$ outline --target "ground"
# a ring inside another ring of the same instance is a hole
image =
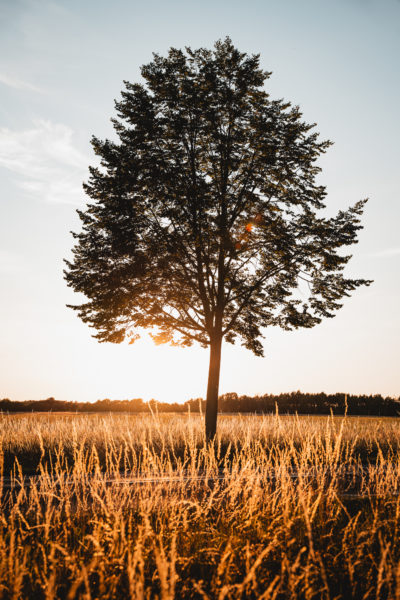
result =
[[[0,598],[194,598],[265,598],[400,598],[400,459],[400,421],[394,418],[263,416],[221,416],[216,443],[205,445],[202,416],[144,416],[110,415],[32,414],[0,417],[2,476],[0,539]]]

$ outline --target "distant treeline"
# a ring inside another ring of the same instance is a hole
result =
[[[219,412],[224,413],[254,413],[258,414],[269,413],[277,411],[282,414],[341,414],[357,415],[400,416],[400,398],[383,397],[379,395],[345,395],[344,393],[328,394],[323,393],[309,394],[298,391],[276,395],[268,394],[260,396],[239,396],[235,393],[228,393],[219,397]],[[205,410],[205,401],[201,398],[191,399],[182,404],[174,403],[165,403],[154,400],[147,402],[140,398],[128,400],[99,400],[93,403],[56,400],[52,397],[42,400],[12,401],[8,399],[0,399],[0,411],[12,413],[19,412],[41,412],[45,411],[60,412],[95,413],[99,412],[132,413],[185,413],[189,412],[194,413]]]

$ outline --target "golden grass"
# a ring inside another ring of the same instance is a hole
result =
[[[400,462],[399,457],[400,423],[395,419],[342,418],[271,416],[256,417],[222,416],[215,445],[204,446],[203,425],[200,416],[150,416],[48,415],[0,416],[0,452],[3,471],[0,522],[0,598],[128,598],[269,599],[400,598]],[[24,473],[36,471],[36,478],[24,480]]]

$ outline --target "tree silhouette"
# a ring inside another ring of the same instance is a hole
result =
[[[144,84],[125,82],[125,89],[116,105],[118,118],[112,120],[119,141],[92,139],[93,150],[101,159],[101,167],[91,167],[85,190],[91,200],[85,211],[78,210],[83,230],[74,234],[73,261],[66,261],[65,281],[76,291],[85,294],[87,302],[71,306],[85,322],[97,330],[95,337],[101,342],[121,342],[127,335],[133,343],[142,327],[150,330],[155,341],[190,346],[194,341],[211,348],[206,407],[206,437],[215,436],[222,339],[234,344],[236,339],[259,356],[264,352],[260,341],[264,328],[273,325],[288,329],[313,326],[339,309],[341,298],[368,280],[344,278],[343,269],[350,257],[339,253],[339,248],[355,243],[365,200],[329,219],[318,213],[324,208],[325,188],[316,184],[316,161],[331,143],[319,140],[311,125],[304,123],[299,108],[281,100],[271,100],[263,85],[271,74],[259,68],[259,56],[240,53],[228,38],[215,44],[214,49],[182,50],[171,48],[166,58],[155,54],[152,62],[141,68]],[[304,282],[308,294],[295,293]]]

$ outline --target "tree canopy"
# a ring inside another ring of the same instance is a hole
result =
[[[221,343],[222,339],[232,343],[238,340],[257,355],[263,355],[262,338],[266,327],[279,326],[287,329],[316,326],[323,317],[332,317],[341,306],[341,299],[368,280],[345,278],[343,270],[350,257],[339,250],[356,242],[365,199],[331,218],[324,216],[326,188],[316,182],[318,157],[328,149],[330,141],[320,141],[314,125],[303,122],[300,108],[282,100],[272,100],[264,87],[271,74],[261,69],[259,56],[239,52],[228,38],[215,44],[214,49],[170,49],[168,56],[153,55],[153,60],[141,69],[143,83],[126,82],[121,99],[116,102],[117,117],[113,121],[117,141],[93,137],[92,144],[101,161],[99,167],[90,167],[90,179],[83,187],[91,200],[84,211],[79,210],[83,231],[73,234],[76,242],[72,261],[67,261],[65,275],[68,285],[85,295],[88,301],[72,306],[82,320],[94,328],[98,341],[120,342],[127,336],[133,343],[142,327],[150,330],[156,342],[189,345],[195,342],[211,347],[210,368],[207,404],[208,434],[215,434]],[[308,293],[297,293],[303,283]]]

